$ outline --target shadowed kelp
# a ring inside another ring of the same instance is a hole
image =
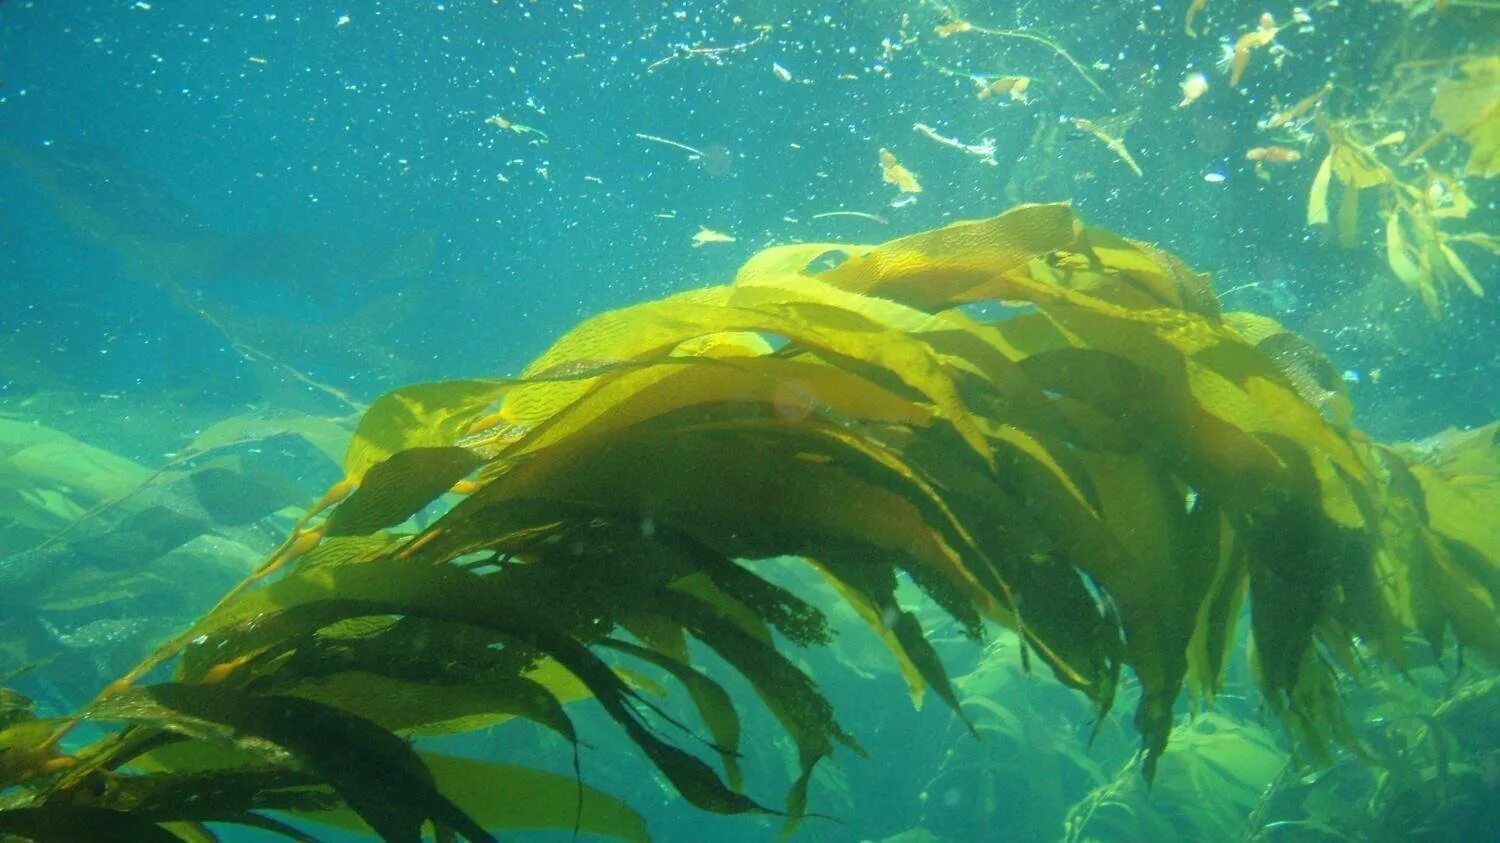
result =
[[[810,773],[838,745],[859,750],[809,676],[778,645],[829,639],[824,615],[814,605],[759,574],[755,559],[805,556],[864,618],[894,655],[915,695],[929,688],[958,711],[958,699],[915,614],[894,593],[908,577],[978,639],[993,620],[1103,711],[1114,698],[1122,666],[1143,688],[1135,721],[1145,744],[1142,771],[1148,778],[1166,745],[1182,684],[1210,700],[1220,683],[1237,616],[1249,600],[1257,681],[1301,747],[1323,759],[1331,741],[1351,741],[1332,676],[1365,653],[1403,664],[1402,635],[1421,631],[1438,648],[1448,634],[1490,659],[1500,657],[1494,536],[1474,530],[1467,508],[1493,509],[1499,498],[1493,429],[1413,452],[1374,445],[1351,427],[1343,387],[1312,348],[1265,319],[1221,314],[1207,282],[1167,253],[1084,225],[1061,205],[1028,206],[873,247],[832,244],[772,248],[751,259],[732,285],[700,289],[587,319],[514,379],[423,384],[389,394],[370,406],[345,459],[345,475],[253,577],[78,716],[130,727],[65,757],[53,739],[68,725],[25,722],[0,735],[13,827],[52,818],[85,824],[98,810],[142,814],[122,799],[143,777],[128,770],[144,754],[180,747],[202,762],[209,746],[245,751],[216,754],[217,763],[182,764],[154,754],[151,781],[171,798],[155,800],[147,821],[272,823],[262,812],[346,806],[390,840],[415,840],[424,822],[477,839],[479,797],[459,799],[437,777],[437,770],[392,736],[479,727],[520,715],[577,744],[566,702],[590,695],[691,804],[717,812],[805,813]],[[742,789],[737,704],[715,679],[693,666],[687,642],[700,641],[746,679],[797,747],[799,772],[779,812]],[[681,742],[678,722],[639,692],[629,665],[651,665],[682,683],[707,728]],[[178,657],[174,683],[134,687],[155,666]],[[983,320],[959,305],[1007,303],[1006,319]],[[630,835],[584,808],[578,827]],[[821,274],[805,270],[831,253],[844,261]],[[361,759],[354,774],[332,758]]]

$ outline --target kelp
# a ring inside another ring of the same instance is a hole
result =
[[[1079,725],[1090,721],[1089,702],[1054,684],[1035,681],[1022,665],[1021,653],[1010,640],[997,639],[988,643],[975,670],[953,679],[962,707],[981,740],[964,740],[957,726],[945,729],[935,747],[933,764],[912,765],[915,770],[933,770],[930,780],[922,777],[918,798],[923,807],[922,824],[946,835],[939,839],[964,839],[977,826],[985,839],[1015,839],[1035,834],[1035,828],[1060,828],[1071,804],[1083,793],[1108,781],[1107,759],[1132,757],[1135,738],[1118,716],[1105,718],[1095,725],[1086,742],[1079,737]],[[1169,763],[1176,753],[1176,745],[1163,759]],[[956,801],[970,809],[954,811]]]
[[[1258,806],[1262,795],[1288,765],[1273,735],[1263,728],[1210,713],[1174,731],[1172,751],[1165,756],[1149,795],[1134,761],[1071,808],[1064,823],[1064,840],[1071,842],[1104,839],[1232,839],[1243,834],[1246,816]]]
[[[1462,64],[1462,78],[1445,80],[1438,86],[1432,108],[1432,117],[1441,124],[1444,132],[1460,137],[1468,144],[1470,150],[1465,169],[1466,174],[1486,178],[1500,174],[1500,55],[1490,55],[1473,59]]]
[[[252,449],[274,434],[269,432],[191,445],[154,470],[46,426],[0,420],[0,636],[0,651],[8,663],[55,660],[40,676],[79,696],[139,660],[174,630],[192,619],[199,596],[183,583],[195,583],[206,593],[220,592],[255,566],[272,531],[279,531],[304,503],[306,493],[274,467],[275,459]],[[304,452],[299,470],[311,469]]]
[[[1366,753],[1347,757],[1311,775],[1288,765],[1260,795],[1257,807],[1221,827],[1215,836],[1240,836],[1248,840],[1274,840],[1304,828],[1325,839],[1348,840],[1483,837],[1492,823],[1492,727],[1500,700],[1496,680],[1471,674],[1455,676],[1438,664],[1427,664],[1401,675],[1389,670],[1374,670],[1348,695]]]
[[[1475,296],[1483,296],[1482,272],[1471,271],[1472,247],[1492,254],[1500,252],[1500,243],[1485,227],[1484,215],[1471,213],[1487,207],[1488,180],[1500,170],[1500,57],[1491,54],[1493,45],[1477,44],[1473,53],[1459,56],[1428,56],[1433,45],[1424,26],[1402,26],[1389,51],[1391,55],[1407,54],[1385,81],[1360,91],[1338,88],[1333,84],[1263,122],[1261,127],[1315,145],[1326,139],[1328,148],[1309,187],[1306,218],[1309,227],[1332,224],[1340,248],[1353,249],[1372,239],[1382,245],[1391,274],[1423,302],[1434,317],[1441,317],[1450,289],[1458,283]],[[1366,220],[1371,196],[1378,201],[1379,229]],[[1371,230],[1380,230],[1382,238],[1367,237]]]
[[[1318,169],[1309,192],[1307,221],[1310,226],[1329,224],[1329,194],[1334,182],[1342,185],[1335,218],[1339,244],[1346,249],[1360,245],[1360,197],[1366,190],[1380,195],[1383,207],[1386,262],[1397,279],[1420,298],[1434,316],[1441,316],[1449,279],[1458,279],[1475,296],[1484,296],[1484,289],[1454,246],[1462,243],[1497,253],[1500,245],[1491,235],[1477,231],[1454,233],[1442,228],[1449,221],[1466,219],[1475,206],[1460,180],[1429,169],[1424,178],[1403,178],[1380,155],[1380,150],[1405,142],[1405,132],[1397,132],[1369,144],[1357,142],[1346,128],[1330,125],[1326,127],[1331,149]]]
[[[387,839],[415,839],[425,824],[475,840],[510,823],[454,801],[419,755],[395,738],[528,718],[575,746],[579,739],[565,703],[589,696],[689,803],[711,812],[785,814],[788,832],[807,814],[812,771],[839,747],[862,752],[815,682],[784,650],[828,642],[825,616],[757,560],[806,558],[891,651],[915,697],[929,689],[962,716],[987,709],[955,690],[920,618],[896,602],[896,584],[909,580],[976,640],[1002,625],[1016,633],[1023,664],[1035,660],[1107,712],[1127,667],[1139,683],[1140,772],[1150,780],[1166,748],[1183,685],[1206,702],[1219,690],[1241,607],[1249,602],[1254,671],[1265,701],[1313,759],[1352,739],[1333,677],[1369,656],[1405,663],[1404,635],[1415,630],[1439,648],[1448,634],[1489,660],[1500,658],[1496,546],[1465,517],[1500,505],[1493,433],[1413,451],[1377,445],[1354,429],[1346,395],[1317,350],[1268,320],[1221,312],[1206,280],[1160,249],[1086,226],[1064,205],[1034,205],[873,246],[814,244],[773,248],[753,258],[730,285],[694,290],[592,317],[565,335],[516,378],[414,385],[377,400],[361,419],[335,484],[256,573],[186,631],[105,691],[80,717],[131,724],[107,738],[59,756],[62,727],[3,734],[9,815],[59,817],[120,806],[86,796],[99,781],[134,780],[125,766],[166,741],[228,745],[249,754],[219,774],[237,784],[213,790],[204,771],[159,758],[152,822],[274,822],[269,812],[342,804]],[[743,783],[738,701],[692,657],[691,640],[712,651],[749,685],[795,745],[796,769],[779,809]],[[686,689],[702,731],[642,694],[641,667],[661,672]],[[153,667],[177,659],[171,683],[142,684]],[[999,301],[1001,316],[980,317],[963,305]],[[362,759],[358,772],[333,763],[334,756]],[[580,800],[571,825],[590,827]]]

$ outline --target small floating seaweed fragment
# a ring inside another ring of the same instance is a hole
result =
[[[1186,35],[1192,38],[1196,38],[1198,33],[1194,28],[1194,22],[1199,13],[1207,6],[1207,0],[1192,0],[1186,13],[1184,20],[1184,28]]]
[[[1091,121],[1083,118],[1067,118],[1076,128],[1091,135],[1101,142],[1135,173],[1139,177],[1143,177],[1143,172],[1129,151],[1125,147],[1121,138],[1113,137],[1100,128]]]
[[[1251,54],[1254,50],[1272,45],[1279,29],[1276,25],[1273,17],[1268,13],[1263,13],[1258,23],[1257,29],[1243,35],[1236,41],[1232,51],[1226,55],[1230,70],[1230,87],[1237,87],[1248,65]]]
[[[706,244],[717,243],[732,243],[736,242],[736,237],[710,229],[704,226],[700,226],[700,230],[692,237],[692,245],[695,249]]]
[[[1011,101],[1026,104],[1030,103],[1026,93],[1032,80],[1027,76],[1002,76],[991,80],[976,76],[974,81],[978,87],[977,98],[983,100],[994,97],[1008,96]]]
[[[982,163],[993,166],[997,164],[994,156],[996,149],[995,142],[991,139],[986,139],[977,144],[965,144],[955,138],[947,137],[938,133],[934,128],[922,123],[916,123],[913,127],[914,131],[938,143],[979,158]]]
[[[960,20],[950,22],[942,24],[935,27],[934,31],[937,36],[941,38],[947,38],[957,34],[973,30],[973,25],[966,21]]]
[[[1298,101],[1288,108],[1280,110],[1258,123],[1258,128],[1265,130],[1275,129],[1288,124],[1304,116],[1317,107],[1332,89],[1333,85],[1331,81],[1325,83],[1320,89]]]
[[[1301,159],[1301,154],[1298,150],[1279,146],[1272,146],[1268,147],[1259,147],[1251,149],[1246,153],[1246,159],[1252,161],[1263,162],[1267,164],[1277,164],[1294,163]]]
[[[1183,97],[1177,108],[1185,108],[1200,98],[1207,90],[1209,86],[1207,78],[1202,72],[1189,74],[1180,84]]]
[[[793,81],[793,75],[788,69],[776,62],[772,62],[772,72],[778,79],[784,82],[789,82]]]
[[[900,164],[892,153],[884,148],[880,148],[879,153],[883,181],[896,186],[903,194],[911,194],[920,193],[922,189],[915,175]]]
[[[1252,148],[1246,152],[1246,159],[1255,162],[1254,171],[1259,178],[1268,180],[1270,176],[1265,165],[1281,165],[1294,163],[1301,160],[1302,156],[1300,151],[1286,147],[1275,146]]]
[[[539,129],[514,122],[500,115],[494,115],[484,120],[486,124],[495,126],[500,129],[520,135],[537,135],[539,142],[548,142],[550,139],[547,133]]]

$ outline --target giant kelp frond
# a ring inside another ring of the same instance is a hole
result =
[[[129,679],[180,653],[175,683],[113,692],[83,714],[133,726],[66,762],[16,738],[26,817],[124,808],[117,798],[84,796],[93,770],[116,769],[163,743],[232,744],[248,754],[213,819],[240,821],[315,798],[350,807],[389,839],[412,839],[425,821],[483,840],[472,802],[452,801],[420,757],[390,735],[447,732],[525,716],[577,744],[565,702],[591,696],[690,803],[715,812],[778,812],[741,790],[738,703],[688,656],[694,638],[744,677],[796,744],[799,771],[781,809],[793,823],[805,813],[811,771],[838,746],[859,749],[815,684],[780,648],[827,641],[822,612],[758,571],[756,559],[805,557],[889,646],[915,695],[928,688],[957,711],[958,698],[918,619],[895,601],[898,580],[907,577],[978,638],[988,620],[1008,626],[1062,680],[1107,710],[1125,665],[1144,689],[1136,716],[1149,778],[1172,730],[1172,706],[1185,683],[1205,699],[1216,693],[1242,604],[1249,599],[1257,675],[1268,704],[1316,756],[1348,735],[1332,680],[1334,664],[1355,668],[1357,642],[1399,664],[1403,632],[1418,630],[1439,646],[1448,632],[1491,659],[1500,657],[1496,539],[1464,515],[1500,505],[1493,430],[1410,452],[1375,445],[1351,428],[1343,387],[1314,348],[1262,317],[1221,313],[1205,279],[1162,251],[1083,225],[1066,206],[1042,204],[869,247],[817,244],[770,249],[750,261],[735,281],[592,317],[564,336],[516,379],[416,385],[381,398],[362,419],[345,462],[346,476],[262,570],[283,576],[234,593]],[[705,727],[679,722],[639,692],[640,667],[662,671],[685,688]],[[157,803],[151,821],[203,821],[205,803]],[[979,318],[961,304],[1003,301],[1004,318]],[[633,827],[588,815],[581,827],[627,835]],[[205,775],[158,758],[155,777]],[[362,759],[359,772],[330,762],[335,756]],[[808,269],[832,255],[843,261],[830,271]]]

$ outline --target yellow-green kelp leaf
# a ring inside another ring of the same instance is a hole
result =
[[[151,479],[151,471],[138,463],[83,442],[62,432],[40,425],[0,419],[0,508],[6,513],[6,532],[14,528],[26,528],[29,534],[52,535],[97,505],[129,494]]]
[[[432,775],[436,787],[480,825],[491,831],[516,831],[530,829],[573,830],[639,843],[650,841],[645,820],[625,804],[568,776],[515,765],[423,751],[417,752]],[[361,830],[368,828],[352,812],[297,812],[304,819],[341,828]]]
[[[852,292],[892,299],[923,310],[945,309],[959,303],[1006,297],[1005,275],[1023,269],[1032,258],[1075,246],[1083,230],[1081,225],[1067,205],[1024,205],[987,220],[958,223],[936,230],[900,238],[855,255],[841,265],[817,276],[829,283]]]
[[[1471,146],[1466,173],[1486,178],[1500,174],[1500,56],[1492,55],[1470,60],[1463,65],[1463,77],[1439,82],[1432,109],[1432,116],[1441,123],[1445,131],[1462,138]]]
[[[408,447],[370,467],[357,489],[335,509],[325,523],[323,532],[325,536],[367,535],[380,529],[395,526],[421,510],[481,464],[482,460],[464,448],[452,446]]]
[[[249,414],[222,419],[199,431],[192,441],[179,452],[178,456],[202,454],[245,443],[260,442],[279,437],[290,436],[300,438],[335,463],[341,462],[348,449],[351,432],[348,421],[295,413],[276,413],[272,414]]]
[[[537,829],[577,830],[629,841],[649,841],[645,820],[624,804],[570,776],[519,766],[418,750],[417,754],[431,775],[435,787],[476,822],[490,831]],[[241,769],[264,763],[262,755],[208,741],[178,740],[131,759],[130,768],[162,774],[198,774],[203,782],[216,771]],[[309,821],[339,828],[369,832],[371,827],[352,811],[340,808],[297,808],[289,804],[271,810],[284,810]],[[320,793],[332,800],[332,790],[304,783],[299,786],[317,800]]]
[[[629,841],[649,841],[644,820],[624,804],[592,788],[582,787],[582,808],[578,807],[579,787],[574,778],[516,766],[424,752],[420,754],[431,771],[440,790],[488,829],[545,828],[567,829],[575,827],[580,831],[606,835]]]
[[[377,399],[361,418],[344,459],[346,478],[358,485],[371,468],[403,450],[418,447],[437,447],[455,445],[472,423],[509,388],[508,382],[489,380],[465,380],[414,385],[395,390]]]

